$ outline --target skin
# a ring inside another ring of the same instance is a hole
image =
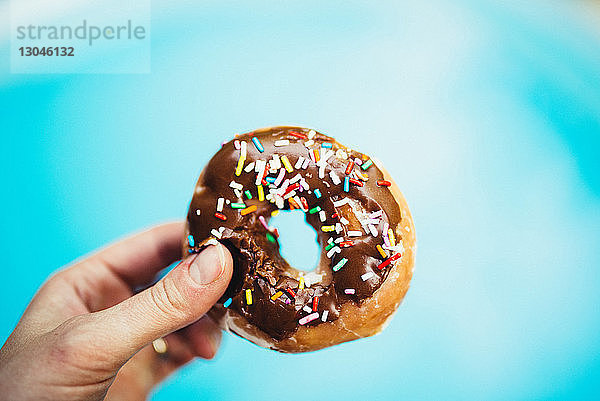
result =
[[[210,359],[216,354],[222,333],[205,314],[224,292],[231,278],[232,258],[226,248],[220,245],[211,245],[200,253],[186,258],[157,283],[152,285],[153,279],[159,271],[179,259],[185,224],[179,222],[160,225],[108,247],[54,274],[37,292],[14,330],[0,351],[0,400],[145,400],[154,386],[171,373],[196,357]],[[152,341],[162,337],[167,342],[167,352],[159,355],[152,346]],[[147,288],[136,293],[135,288]]]

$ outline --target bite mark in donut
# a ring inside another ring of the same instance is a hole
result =
[[[304,352],[371,335],[381,330],[398,306],[405,294],[412,276],[415,248],[414,226],[406,202],[381,163],[361,153],[345,147],[326,135],[302,127],[274,127],[243,134],[224,144],[201,173],[189,210],[185,253],[200,251],[209,239],[215,238],[228,247],[233,256],[234,272],[231,282],[223,297],[208,313],[225,328],[259,345],[284,352]],[[269,218],[280,210],[300,209],[305,213],[307,223],[315,229],[321,250],[320,263],[313,272],[305,272],[294,268],[280,255],[277,230],[269,226]]]

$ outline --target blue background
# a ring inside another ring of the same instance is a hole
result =
[[[215,361],[196,361],[169,379],[155,392],[155,401],[201,395],[205,399],[459,399],[463,400],[578,399],[600,396],[600,212],[600,29],[600,9],[585,8],[585,2],[412,1],[408,2],[201,2],[185,0],[152,4],[152,74],[131,75],[9,75],[8,40],[0,41],[0,175],[2,184],[0,238],[2,273],[0,341],[5,341],[34,292],[53,270],[127,233],[163,220],[184,217],[198,173],[222,141],[235,133],[269,125],[296,124],[313,127],[384,161],[408,199],[415,219],[419,249],[412,287],[392,323],[381,335],[310,354],[291,356],[264,350],[228,334]],[[109,54],[101,62],[109,63],[127,55]],[[287,253],[298,258],[305,250],[287,248]]]

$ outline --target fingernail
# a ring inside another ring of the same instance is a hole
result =
[[[221,245],[212,245],[201,252],[192,262],[189,267],[189,272],[190,276],[197,284],[204,285],[210,284],[218,279],[223,271],[224,261],[224,254]]]

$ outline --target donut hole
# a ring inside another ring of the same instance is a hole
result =
[[[295,210],[283,210],[277,215],[271,218],[269,225],[277,228],[279,235],[278,241],[280,246],[279,252],[291,266],[301,271],[307,272],[314,271],[318,265],[321,254],[321,250],[317,241],[317,232],[305,221],[305,213],[297,209]]]

